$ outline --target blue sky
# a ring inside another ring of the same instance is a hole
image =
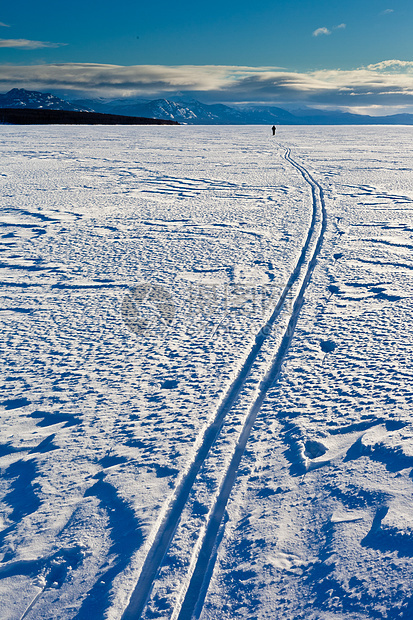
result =
[[[321,0],[297,0],[290,2],[255,0],[192,2],[139,1],[73,0],[69,3],[24,0],[0,7],[0,90],[4,92],[13,86],[57,92],[72,97],[79,95],[111,97],[134,96],[149,98],[185,93],[206,102],[219,101],[236,104],[257,102],[278,105],[311,105],[373,112],[413,110],[413,3],[409,0],[348,0],[344,2]]]

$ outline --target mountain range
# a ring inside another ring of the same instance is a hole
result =
[[[90,111],[90,110],[68,102],[50,93],[45,93],[34,91],[30,91],[23,89],[14,88],[5,94],[0,94],[0,108],[51,109],[58,110],[81,111]]]
[[[413,114],[400,114],[376,117],[335,111],[327,111],[308,108],[291,112],[275,106],[267,106],[233,107],[221,104],[205,104],[193,99],[185,100],[181,98],[175,100],[159,99],[153,100],[131,99],[110,100],[98,99],[82,99],[69,102],[52,94],[15,88],[4,94],[0,94],[0,108],[52,109],[111,114],[170,120],[185,124],[219,125],[228,124],[242,125],[249,124],[306,125],[330,125],[413,124]]]

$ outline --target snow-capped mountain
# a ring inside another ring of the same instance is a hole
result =
[[[34,91],[30,91],[23,89],[15,88],[4,94],[0,94],[0,108],[16,108],[39,109],[69,110],[72,111],[90,111],[90,108],[83,106],[81,107],[75,104],[70,103],[50,93],[45,93]]]
[[[159,99],[151,101],[114,101],[106,103],[84,100],[73,102],[78,105],[92,106],[98,104],[99,111],[132,116],[140,116],[167,119],[189,124],[257,124],[276,123],[293,124],[298,121],[293,115],[280,108],[270,107],[244,109],[236,108],[221,104],[208,105],[193,99],[176,101],[164,99]]]
[[[82,99],[84,100],[72,101],[74,105],[85,106],[95,111],[132,116],[139,116],[171,120],[184,124],[221,125],[253,125],[265,124],[288,125],[354,125],[381,124],[413,124],[413,115],[409,114],[374,117],[366,115],[347,113],[338,110],[334,111],[308,108],[291,112],[275,106],[264,105],[241,108],[228,106],[223,104],[205,104],[193,99],[188,100],[181,97],[175,100],[159,99],[151,101],[145,100],[115,100],[111,101]]]
[[[213,115],[209,114],[206,110],[200,110],[195,106],[191,106],[164,99],[158,99],[156,100],[142,103],[138,103],[115,105],[114,109],[120,114],[145,116],[157,118],[161,118],[194,124],[198,122],[214,122]]]
[[[375,117],[338,111],[321,110],[310,108],[300,109],[290,112],[278,107],[262,105],[242,108],[229,106],[222,104],[205,104],[193,99],[184,98],[147,100],[139,99],[119,99],[115,100],[95,99],[80,99],[69,102],[52,94],[15,88],[0,96],[0,108],[27,108],[95,112],[127,116],[150,118],[173,121],[183,124],[204,125],[258,125],[262,124],[291,125],[353,125],[398,124],[413,125],[413,114],[403,114]]]

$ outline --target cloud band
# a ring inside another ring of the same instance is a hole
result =
[[[39,90],[65,91],[92,96],[167,96],[178,91],[198,95],[205,101],[219,101],[231,103],[241,103],[256,102],[277,104],[300,101],[310,105],[347,106],[392,105],[413,105],[413,61],[389,60],[352,70],[322,70],[303,73],[288,71],[279,67],[209,66],[172,66],[150,65],[125,66],[82,63],[48,64],[24,66],[14,65],[0,65],[0,91],[15,87]]]
[[[23,39],[0,39],[0,48],[30,49],[53,48],[61,47],[66,44],[38,41]],[[5,26],[5,24],[0,24],[0,25]]]

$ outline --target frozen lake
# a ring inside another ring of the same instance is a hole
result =
[[[0,454],[0,611],[1,620],[115,620],[162,619],[329,620],[412,619],[413,481],[412,355],[413,351],[413,127],[279,127],[273,139],[270,127],[1,127],[1,307],[3,365]]]

